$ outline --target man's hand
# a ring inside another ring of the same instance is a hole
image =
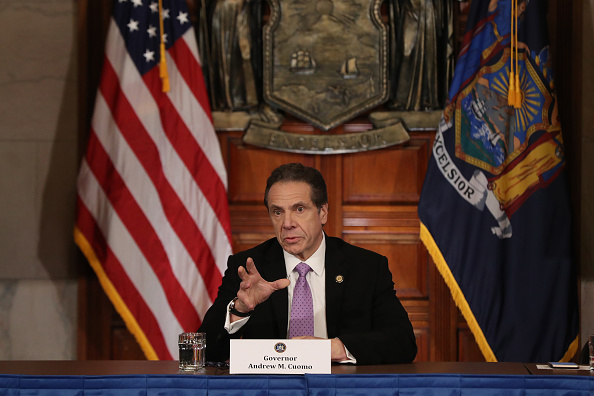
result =
[[[331,361],[335,362],[339,362],[346,361],[348,358],[346,352],[345,346],[339,338],[332,338],[331,341]],[[291,339],[323,339],[319,337],[308,336],[298,336]]]
[[[238,299],[235,304],[236,309],[241,312],[248,312],[253,310],[259,304],[267,300],[274,291],[285,288],[290,284],[289,280],[284,278],[269,282],[263,279],[257,270],[252,258],[251,257],[246,260],[246,267],[238,267],[238,274],[242,281],[237,295]],[[231,315],[231,322],[240,319],[234,315]]]

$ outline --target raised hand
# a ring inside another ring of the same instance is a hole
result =
[[[246,260],[246,267],[239,267],[238,274],[242,281],[237,295],[238,299],[235,305],[240,312],[247,312],[252,311],[255,307],[269,298],[272,293],[288,286],[290,282],[288,279],[282,278],[272,282],[265,281],[259,273],[251,257]]]

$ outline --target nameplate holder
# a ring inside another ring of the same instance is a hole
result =
[[[331,374],[331,340],[321,339],[308,340],[266,339],[241,339],[230,341],[230,359],[229,374]]]

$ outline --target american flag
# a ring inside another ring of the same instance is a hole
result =
[[[177,359],[177,337],[180,332],[196,330],[215,297],[231,250],[231,237],[227,196],[226,171],[213,125],[194,32],[184,0],[116,0],[107,37],[102,75],[97,95],[86,155],[83,159],[78,180],[78,195],[75,240],[89,261],[106,293],[149,359]],[[166,65],[170,91],[162,92],[167,80],[160,77],[160,39],[165,43]]]

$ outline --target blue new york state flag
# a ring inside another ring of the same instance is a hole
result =
[[[548,44],[546,18],[547,1],[518,0],[516,5],[510,0],[472,1],[467,27],[446,106],[435,139],[418,209],[421,226],[421,237],[453,295],[487,361],[545,362],[570,359],[577,349],[579,325],[576,275],[571,256],[571,216],[565,168],[566,162]]]

